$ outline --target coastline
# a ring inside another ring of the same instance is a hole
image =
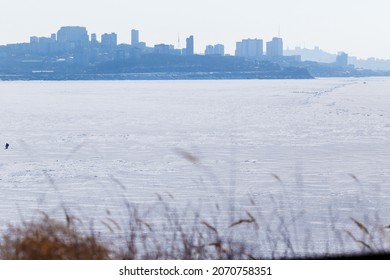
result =
[[[105,74],[85,73],[76,74],[54,73],[32,73],[9,75],[0,75],[0,81],[29,81],[40,80],[55,81],[78,80],[84,80],[88,81],[99,80],[177,80],[217,80],[262,79],[267,79],[271,80],[280,79],[313,79],[315,78],[303,69],[298,69],[291,70],[287,69],[287,70],[271,72],[250,71],[244,72],[163,72],[141,73],[109,73]]]

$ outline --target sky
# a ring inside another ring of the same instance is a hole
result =
[[[390,59],[390,38],[388,30],[390,23],[390,0],[328,0],[324,1],[306,0],[242,0],[238,1],[224,0],[199,0],[193,1],[177,0],[20,0],[0,0],[0,45],[19,42],[28,42],[30,36],[48,36],[52,33],[56,33],[61,26],[86,26],[89,34],[96,33],[99,39],[101,34],[116,32],[120,43],[130,43],[130,29],[140,30],[140,40],[146,42],[149,47],[161,43],[171,44],[177,46],[180,37],[181,47],[185,47],[185,38],[193,34],[195,38],[195,52],[203,53],[206,45],[220,43],[224,44],[227,53],[234,54],[235,42],[248,38],[260,38],[267,42],[279,34],[283,39],[285,48],[293,49],[297,46],[309,48],[319,47],[323,50],[333,53],[341,51],[360,58],[372,57]]]

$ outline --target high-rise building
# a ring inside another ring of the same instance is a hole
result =
[[[194,55],[194,36],[191,35],[191,36],[186,39],[186,53],[184,54],[189,55]]]
[[[205,55],[215,55],[224,56],[224,45],[220,44],[216,44],[218,45],[210,45],[206,46]]]
[[[132,29],[131,32],[131,45],[133,46],[137,46],[139,43],[139,31],[134,29]]]
[[[344,67],[348,65],[348,54],[344,52],[339,52],[336,58],[336,64],[339,66]]]
[[[251,59],[260,59],[263,55],[263,40],[261,39],[246,39],[236,43],[236,50],[235,55],[239,57],[243,57]]]
[[[75,26],[67,26],[65,27],[61,27],[59,31],[57,33],[57,41],[60,43],[69,43],[73,44],[77,46],[84,46],[88,45],[89,39],[88,33],[85,27]]]
[[[224,45],[220,44],[218,44],[214,46],[214,54],[217,55],[224,56],[225,54],[225,49]]]
[[[36,36],[31,36],[30,38],[30,42],[31,44],[38,43],[39,42],[39,38]]]
[[[101,43],[102,47],[108,49],[112,49],[116,47],[117,45],[117,34],[115,33],[108,34],[106,33],[101,36]]]
[[[158,44],[154,46],[154,53],[159,54],[165,54],[163,55],[173,54],[174,50],[174,46],[172,45],[162,44]]]
[[[212,45],[207,45],[205,51],[205,55],[214,55],[214,46]]]
[[[92,33],[94,34],[91,34],[91,42],[92,44],[96,44],[97,42],[97,37],[96,33]]]
[[[90,45],[92,48],[98,48],[99,44],[99,42],[98,42],[96,33],[92,33],[94,34],[91,34],[91,38]]]
[[[273,37],[275,38],[271,39],[273,40],[266,43],[267,48],[266,51],[267,56],[272,58],[273,57],[279,57],[283,56],[283,42],[282,38]]]

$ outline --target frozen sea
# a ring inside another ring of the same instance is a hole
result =
[[[231,221],[244,217],[246,211],[258,212],[268,221],[284,215],[295,224],[299,224],[305,230],[293,237],[303,244],[308,232],[316,238],[313,246],[325,251],[334,246],[329,232],[336,229],[342,232],[354,230],[353,218],[375,228],[390,224],[390,79],[384,78],[346,79],[186,81],[98,81],[34,82],[0,82],[0,157],[0,227],[39,216],[41,210],[53,216],[63,216],[63,207],[82,217],[95,220],[96,227],[109,210],[119,221],[123,216],[124,200],[136,204],[141,208],[153,205],[159,196],[181,208],[193,207],[201,212],[206,221],[220,205],[228,205],[223,213]],[[6,142],[10,144],[9,150],[3,148]],[[151,219],[159,219],[155,213]]]

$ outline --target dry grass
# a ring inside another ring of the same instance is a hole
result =
[[[56,220],[43,213],[42,218],[37,221],[25,222],[18,226],[10,226],[0,239],[0,259],[17,260],[73,260],[136,259],[143,260],[154,259],[204,260],[211,259],[223,260],[236,259],[290,259],[313,258],[330,258],[336,255],[341,256],[352,252],[345,249],[347,243],[350,251],[351,243],[357,247],[354,253],[386,254],[390,250],[389,226],[378,226],[379,218],[368,218],[363,221],[351,217],[349,224],[343,224],[341,229],[336,213],[330,208],[329,222],[324,229],[328,242],[333,242],[331,246],[319,250],[315,246],[315,241],[321,237],[316,236],[305,219],[305,213],[301,207],[294,209],[283,182],[278,175],[271,174],[280,185],[283,193],[277,197],[270,194],[267,208],[253,200],[253,195],[249,199],[250,204],[238,211],[234,201],[228,201],[222,206],[217,199],[209,205],[207,209],[201,208],[196,209],[193,204],[185,207],[170,194],[168,196],[157,194],[157,201],[149,205],[147,209],[125,199],[121,215],[121,222],[107,208],[106,217],[77,217],[84,219],[98,220],[101,227],[87,230],[74,221],[81,221],[69,214],[71,209],[61,208],[65,211],[63,221]],[[215,178],[207,167],[203,166],[198,158],[188,152],[177,150],[179,154],[198,167],[212,178]],[[109,231],[109,238],[105,237],[105,243],[100,236],[101,229]],[[113,182],[125,191],[126,187],[118,180],[112,177]],[[49,183],[55,187],[54,181],[48,176]]]
[[[101,243],[97,240],[93,234],[85,235],[77,231],[72,222],[65,223],[57,221],[46,216],[37,222],[24,223],[21,227],[9,227],[8,232],[3,235],[0,247],[0,255],[1,259],[16,260],[100,260],[109,259],[109,250]]]
[[[110,247],[97,238],[97,231],[91,230],[87,232],[78,228],[75,223],[76,219],[68,215],[66,210],[64,222],[52,219],[45,214],[36,222],[25,222],[17,227],[11,225],[3,235],[0,242],[0,258],[10,260],[95,260],[118,259],[178,259],[182,260],[231,259],[265,259],[330,258],[344,256],[347,252],[341,252],[335,255],[309,252],[304,256],[295,253],[300,249],[293,241],[293,227],[280,215],[276,221],[274,228],[271,223],[266,223],[261,217],[253,213],[247,212],[232,223],[228,222],[224,225],[201,218],[199,212],[195,212],[194,217],[171,206],[160,197],[159,202],[154,206],[161,215],[166,217],[160,224],[146,222],[147,215],[134,205],[127,204],[128,212],[128,228],[124,231],[118,226],[109,226],[118,224],[111,218],[103,223],[112,234],[112,238],[119,242],[112,242]],[[387,235],[386,226],[382,227],[380,240],[376,229],[372,229],[358,220],[351,218],[350,230],[344,230],[345,242],[354,242],[362,254],[380,254],[384,257],[387,251],[384,246]],[[260,236],[255,241],[241,235],[243,229],[254,236]],[[272,256],[263,254],[263,248],[273,251]],[[122,231],[115,236],[113,228]],[[229,234],[225,234],[225,229],[229,229]],[[357,237],[360,232],[362,237]]]

